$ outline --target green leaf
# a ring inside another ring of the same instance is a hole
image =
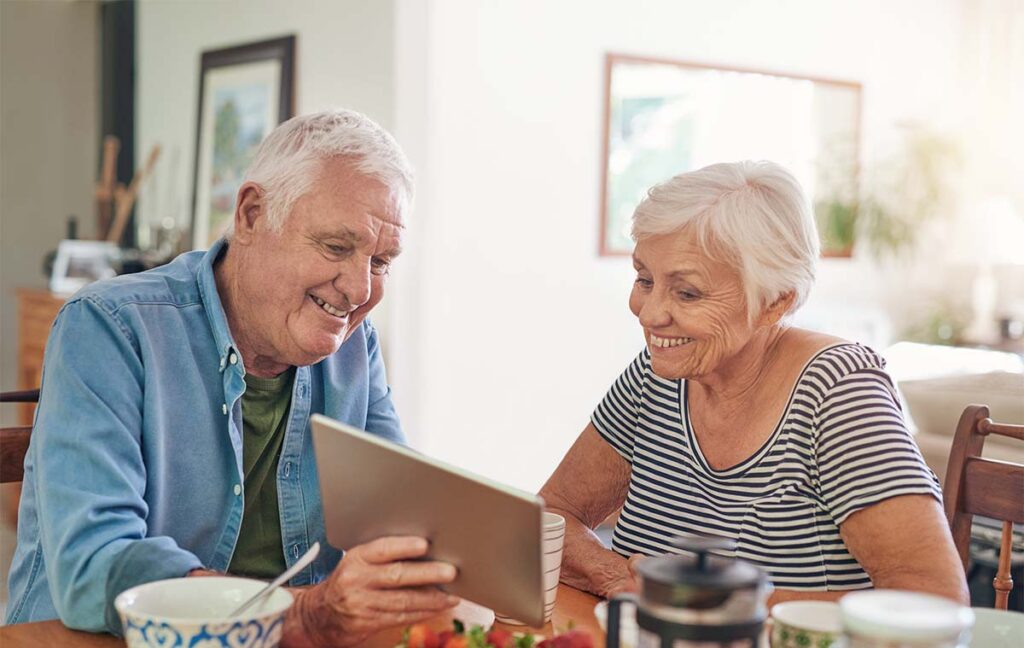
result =
[[[488,648],[488,645],[486,637],[486,632],[482,626],[477,625],[471,628],[467,635],[468,643],[471,648]]]
[[[535,639],[533,633],[528,633],[516,637],[515,642],[516,648],[532,648],[535,644]]]
[[[465,627],[463,622],[458,619],[453,620],[454,633],[461,635],[465,633]]]

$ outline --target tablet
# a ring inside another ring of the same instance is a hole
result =
[[[541,555],[543,501],[537,496],[451,466],[321,415],[312,415],[311,424],[328,543],[343,551],[383,536],[404,535],[422,536],[430,541],[429,559],[450,562],[459,570],[456,580],[444,587],[446,591],[537,627],[543,626],[544,598]]]

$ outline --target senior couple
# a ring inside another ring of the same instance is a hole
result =
[[[9,583],[8,624],[58,618],[73,629],[119,632],[113,600],[124,589],[158,579],[228,572],[267,579],[282,571],[318,540],[326,550],[290,584],[299,588],[285,623],[283,646],[355,646],[375,631],[432,617],[458,602],[437,587],[455,579],[454,566],[425,560],[426,538],[384,537],[342,553],[327,546],[309,425],[310,414],[322,413],[393,441],[404,441],[384,371],[378,335],[366,316],[381,299],[391,263],[399,254],[414,183],[408,162],[393,137],[361,114],[333,111],[293,118],[276,128],[261,145],[240,187],[230,230],[211,250],[186,253],[162,268],[91,285],[66,302],[55,323],[47,346],[39,407],[26,462],[16,550]],[[735,539],[737,554],[766,568],[776,587],[774,599],[836,599],[845,591],[875,586],[919,590],[965,600],[965,581],[940,508],[940,489],[908,433],[881,356],[868,348],[786,324],[813,286],[818,247],[814,223],[796,180],[775,163],[716,164],[657,184],[637,208],[633,220],[635,282],[628,302],[642,329],[643,349],[613,384],[540,495],[568,520],[562,581],[605,597],[637,587],[631,566],[645,556],[673,551],[671,539],[682,534],[712,534]],[[610,551],[591,530],[615,511],[620,511]]]

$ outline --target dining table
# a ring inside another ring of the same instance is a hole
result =
[[[123,639],[109,634],[99,634],[68,629],[58,620],[53,620],[12,625],[0,627],[0,648],[117,648],[124,645]],[[531,633],[546,638],[571,628],[586,630],[593,636],[595,648],[604,648],[604,634],[595,615],[594,609],[600,598],[561,583],[557,592],[554,610],[551,621],[541,627],[532,628],[498,623],[495,626],[515,632]],[[468,602],[464,602],[447,613],[429,619],[424,622],[437,631],[451,629],[456,618],[469,626],[474,624],[487,625],[494,615],[490,610]],[[359,645],[369,648],[394,648],[401,640],[403,628],[393,628],[380,632]]]

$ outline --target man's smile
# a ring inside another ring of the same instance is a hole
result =
[[[317,296],[310,294],[311,299],[324,311],[329,314],[340,319],[346,319],[352,310],[344,311],[333,306]]]

